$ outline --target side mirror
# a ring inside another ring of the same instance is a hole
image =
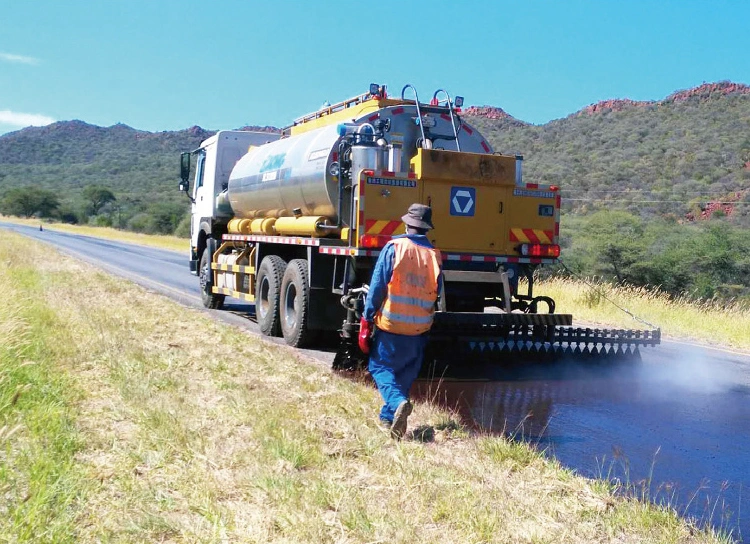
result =
[[[180,186],[180,190],[187,191],[189,186],[189,177],[191,162],[190,156],[191,156],[190,151],[181,153],[180,175],[181,181]]]
[[[181,192],[184,192],[192,203],[195,203],[194,199],[190,196],[189,191],[189,182],[190,166],[191,158],[190,160],[191,152],[182,152],[180,159],[180,175],[181,179],[179,183],[178,187]]]

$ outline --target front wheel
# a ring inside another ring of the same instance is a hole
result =
[[[213,274],[211,267],[212,257],[216,250],[216,240],[210,237],[207,241],[207,245],[202,254],[199,267],[199,277],[201,292],[201,299],[204,306],[210,309],[221,309],[224,303],[225,295],[215,294],[211,291],[214,285]]]

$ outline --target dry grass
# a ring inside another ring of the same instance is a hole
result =
[[[671,298],[653,289],[612,285],[594,280],[585,280],[589,283],[561,278],[555,278],[539,282],[535,287],[535,293],[549,295],[557,302],[557,313],[571,313],[576,320],[603,324],[611,326],[633,328],[650,328],[613,305],[610,300],[646,321],[660,327],[666,337],[689,339],[713,345],[750,351],[750,306],[742,303],[711,300],[700,303],[683,298]]]
[[[148,235],[106,227],[96,227],[44,221],[14,217],[8,217],[0,215],[0,222],[4,222],[38,227],[42,223],[43,228],[82,235],[122,241],[140,245],[146,245],[174,251],[188,252],[190,243],[188,239],[165,235]]]
[[[74,486],[76,500],[58,505],[59,518],[72,519],[70,540],[78,542],[388,542],[433,543],[447,542],[719,542],[719,537],[692,529],[670,511],[631,500],[613,499],[606,487],[575,476],[526,446],[498,437],[469,435],[451,413],[420,403],[411,424],[434,430],[435,441],[391,441],[375,422],[380,402],[377,391],[356,381],[340,377],[282,346],[272,345],[248,333],[219,324],[138,287],[107,276],[64,256],[50,260],[47,249],[10,234],[0,241],[1,263],[14,254],[14,262],[35,263],[36,281],[24,290],[25,296],[45,310],[56,325],[41,332],[55,357],[49,368],[79,392],[64,401],[77,416],[69,435],[80,437],[74,472],[86,477]],[[12,526],[2,525],[0,540],[38,541],[39,534],[20,533]],[[0,332],[15,327],[13,313],[1,314]],[[84,275],[93,281],[77,281]]]

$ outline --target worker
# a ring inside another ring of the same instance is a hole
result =
[[[416,203],[411,205],[402,219],[406,226],[406,234],[395,237],[385,245],[376,262],[360,324],[359,345],[363,352],[370,355],[368,368],[385,403],[380,412],[380,422],[388,427],[393,438],[401,439],[406,431],[408,418],[412,411],[412,405],[409,400],[409,391],[420,370],[428,333],[432,325],[436,303],[442,284],[440,252],[432,246],[425,233],[432,228],[432,208]]]

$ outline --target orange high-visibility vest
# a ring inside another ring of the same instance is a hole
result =
[[[384,303],[375,316],[374,323],[379,329],[392,333],[413,336],[422,334],[428,331],[432,324],[438,292],[438,280],[441,269],[441,255],[439,250],[422,246],[407,238],[398,238],[390,242],[394,247],[394,259],[392,276],[387,288],[387,293]]]

